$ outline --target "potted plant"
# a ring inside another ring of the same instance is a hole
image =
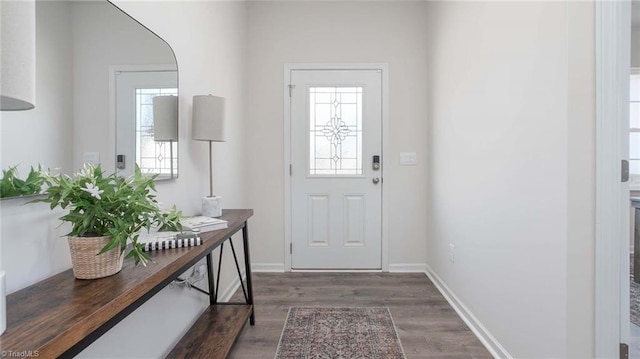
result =
[[[42,175],[46,186],[45,197],[33,201],[50,203],[51,209],[59,207],[70,211],[59,219],[71,223],[72,228],[68,235],[73,265],[74,277],[81,279],[91,279],[104,277],[120,272],[124,258],[133,257],[136,265],[140,263],[144,265],[149,261],[148,255],[142,251],[142,245],[137,242],[140,230],[157,226],[159,231],[168,230],[181,230],[180,219],[181,213],[174,208],[168,211],[161,211],[155,198],[154,176],[144,176],[137,165],[133,176],[126,179],[115,174],[105,175],[100,166],[86,165],[83,169],[73,176],[63,175],[52,176],[44,171]],[[125,257],[124,253],[130,238],[131,246]]]

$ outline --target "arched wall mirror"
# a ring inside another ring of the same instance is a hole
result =
[[[171,179],[178,177],[178,78],[177,65],[173,51],[166,42],[113,4],[107,1],[57,1],[37,0],[51,12],[51,6],[63,7],[70,13],[73,58],[74,144],[76,154],[90,152],[96,148],[111,149],[100,157],[103,167],[117,172],[124,177],[133,174],[136,163],[144,173],[158,175],[157,179]],[[109,133],[115,134],[115,138],[94,133],[104,127],[104,121],[109,123]],[[103,141],[111,142],[104,146]]]
[[[132,175],[136,164],[145,173],[158,175],[157,180],[172,179],[178,177],[178,77],[176,60],[173,51],[165,41],[109,2],[111,8],[105,25],[113,28],[106,32],[115,38],[111,43],[118,45],[122,52],[120,58],[109,65],[112,110],[115,116],[116,136],[116,170],[123,176]],[[102,56],[111,57],[112,49],[102,49]]]
[[[132,173],[137,163],[145,173],[158,174],[158,179],[169,179],[178,177],[177,65],[173,51],[166,42],[106,0],[74,0],[64,1],[36,0],[36,108],[28,111],[10,111],[2,113],[2,143],[1,169],[18,168],[17,178],[26,178],[30,167],[41,166],[66,173],[75,172],[85,163],[101,163],[105,172],[118,172],[124,176]],[[40,188],[30,188],[27,194],[0,190],[0,199],[35,194]],[[118,153],[123,161],[117,165]]]

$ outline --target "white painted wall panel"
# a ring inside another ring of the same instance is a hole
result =
[[[592,5],[542,2],[429,2],[429,60],[429,168],[428,265],[471,312],[513,357],[587,357],[593,354],[593,254],[594,164],[593,19]],[[449,244],[455,244],[455,262],[448,261]]]
[[[309,214],[307,226],[309,232],[307,237],[309,241],[308,245],[312,247],[317,246],[325,247],[329,245],[330,240],[329,235],[330,231],[329,222],[330,215],[329,200],[329,195],[325,194],[321,195],[308,195],[308,214]]]
[[[285,63],[389,63],[389,158],[382,158],[384,173],[384,190],[389,192],[389,202],[384,204],[389,212],[390,263],[424,263],[426,248],[426,215],[427,189],[425,185],[427,172],[426,161],[418,162],[416,166],[400,166],[397,159],[401,151],[417,152],[417,158],[426,158],[427,107],[425,101],[427,81],[425,64],[427,55],[426,4],[417,2],[248,2],[248,57],[247,140],[248,199],[257,212],[254,224],[257,250],[254,258],[257,263],[284,263],[283,102],[283,67]],[[366,165],[370,165],[370,159],[365,159]]]
[[[352,194],[350,195],[344,195],[343,202],[343,206],[344,220],[343,224],[344,228],[344,247],[353,246],[366,246],[365,229],[366,224],[365,217],[365,195],[358,195]]]
[[[595,84],[595,42],[591,34],[595,33],[595,8],[591,2],[571,2],[568,7],[568,125],[567,180],[567,271],[566,279],[567,295],[567,358],[586,358],[595,356],[595,299],[593,294],[595,290],[594,264],[595,248]]]

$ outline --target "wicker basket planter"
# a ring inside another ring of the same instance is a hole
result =
[[[109,236],[93,237],[79,237],[69,236],[68,240],[71,256],[74,276],[78,279],[95,279],[110,276],[117,273],[122,269],[124,257],[124,253],[118,247],[101,254],[97,255],[104,246],[113,238]]]
[[[75,277],[81,279],[101,278],[118,273],[122,268],[124,257],[131,257],[135,264],[146,265],[150,259],[148,254],[143,251],[136,234],[143,230],[149,230],[152,226],[161,231],[181,231],[180,219],[182,214],[174,207],[169,210],[162,210],[156,200],[154,182],[157,175],[145,176],[136,164],[134,174],[126,178],[114,173],[106,175],[98,165],[85,164],[84,168],[73,175],[52,175],[46,172],[40,172],[46,187],[45,197],[32,201],[49,203],[51,209],[59,207],[69,212],[59,219],[72,225],[68,233]],[[114,248],[118,244],[120,247],[98,255],[104,248]],[[95,236],[76,238],[89,234]],[[127,246],[128,252],[123,254]],[[112,237],[99,237],[108,235]],[[132,244],[129,248],[128,241]]]

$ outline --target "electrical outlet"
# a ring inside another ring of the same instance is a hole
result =
[[[194,268],[191,277],[193,280],[198,281],[203,280],[206,275],[207,269],[205,264],[201,264],[194,266]]]
[[[83,162],[86,164],[92,164],[96,165],[100,164],[100,153],[98,152],[84,152],[83,155]]]
[[[449,246],[449,258],[450,262],[454,263],[455,261],[455,245],[452,243],[450,243]]]

